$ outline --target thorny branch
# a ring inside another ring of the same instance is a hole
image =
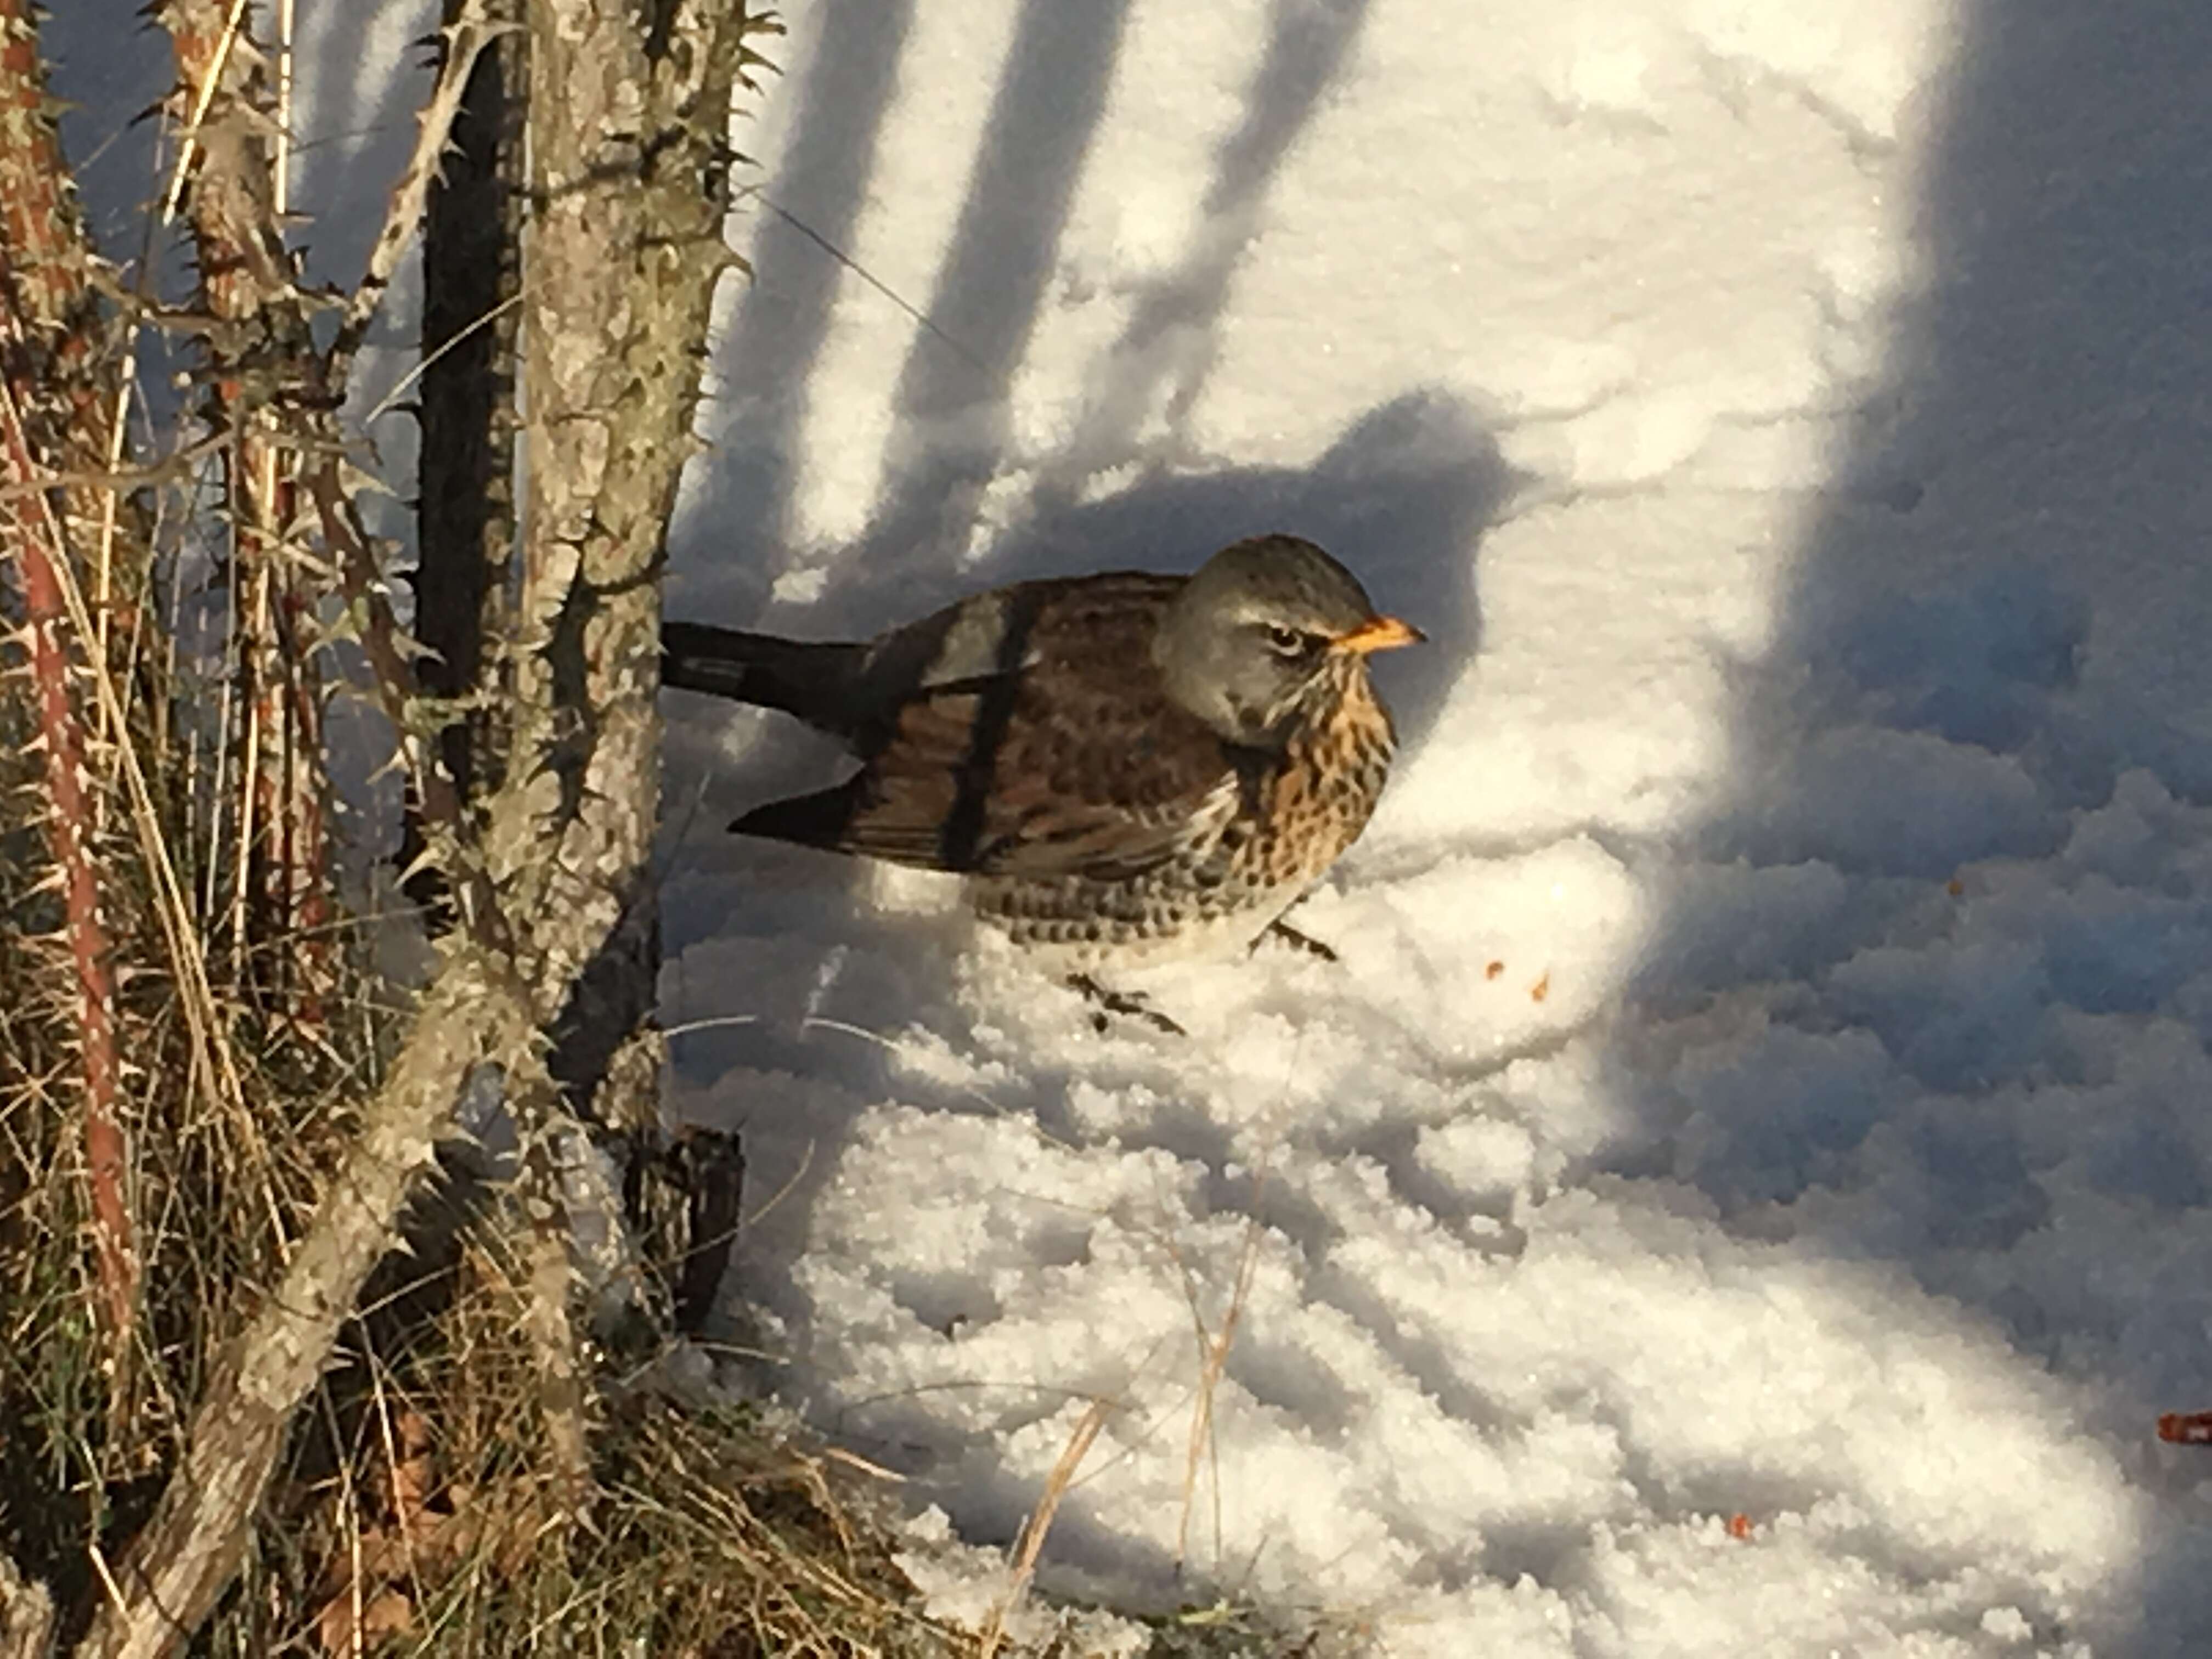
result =
[[[44,766],[46,842],[62,902],[71,1038],[76,1053],[96,1320],[104,1338],[111,1411],[123,1411],[143,1267],[129,1189],[130,1146],[125,1123],[112,944],[97,851],[93,743],[78,694],[64,587],[70,545],[66,520],[86,506],[83,492],[20,494],[11,487],[0,514],[12,543],[25,606],[34,719]],[[100,375],[95,367],[90,252],[73,204],[36,49],[36,33],[21,0],[0,0],[0,474],[14,486],[28,486],[56,450],[70,459],[104,449]]]
[[[111,953],[95,860],[86,738],[72,687],[62,571],[68,558],[59,523],[42,495],[9,514],[28,617],[27,635],[48,801],[47,839],[64,900],[66,939],[75,993],[73,1030],[79,1056],[84,1121],[83,1141],[100,1317],[107,1336],[111,1382],[118,1395],[136,1316],[141,1268],[128,1192],[129,1149],[121,1116],[120,1079]],[[32,477],[36,466],[15,389],[0,380],[0,438],[8,471],[20,481]]]

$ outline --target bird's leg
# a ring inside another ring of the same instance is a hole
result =
[[[1335,963],[1340,960],[1338,954],[1330,945],[1304,933],[1279,918],[1271,922],[1259,939],[1275,939],[1291,947],[1316,957],[1326,962]]]
[[[1171,1018],[1148,1006],[1143,996],[1116,992],[1103,987],[1088,975],[1070,975],[1064,983],[1097,1007],[1092,1017],[1094,1027],[1102,1034],[1109,1029],[1109,1016],[1116,1015],[1136,1018],[1170,1035],[1186,1036],[1185,1029]]]

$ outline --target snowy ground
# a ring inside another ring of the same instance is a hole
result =
[[[671,599],[676,613],[823,636],[872,629],[988,581],[1108,565],[1188,568],[1224,539],[1279,526],[1326,544],[1436,642],[1381,665],[1407,745],[1382,815],[1299,921],[1343,951],[1336,969],[1278,951],[1154,988],[1193,1037],[1092,1031],[1065,995],[957,943],[942,884],[720,836],[739,807],[833,775],[834,757],[783,723],[671,695],[668,1020],[750,1020],[678,1036],[678,1109],[744,1127],[755,1208],[732,1304],[763,1379],[979,1542],[1010,1539],[1094,1399],[1112,1408],[1048,1540],[1046,1580],[1155,1607],[1221,1593],[1368,1623],[1385,1654],[1577,1659],[2051,1653],[2129,1659],[2212,1652],[2212,1454],[2156,1443],[2156,1413],[2212,1405],[2212,13],[2197,1],[1297,0],[1200,8],[1153,0],[810,0],[752,139],[763,194],[742,222],[758,281],[730,298]],[[1187,1475],[1207,1343],[1239,1311],[1194,1492]],[[400,108],[376,80],[322,132]]]

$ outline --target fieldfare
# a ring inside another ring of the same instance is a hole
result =
[[[837,787],[757,807],[729,826],[736,832],[965,875],[976,913],[1108,1008],[1173,1024],[1097,983],[1097,972],[1249,947],[1272,930],[1326,953],[1279,920],[1359,836],[1376,804],[1395,750],[1395,730],[1369,678],[1369,654],[1422,640],[1417,629],[1376,611],[1354,576],[1314,544],[1280,533],[1240,542],[1216,554],[1194,575],[1123,572],[1020,582],[971,597],[865,643],[800,642],[697,623],[668,622],[662,629],[664,684],[787,712],[843,740],[862,764]]]

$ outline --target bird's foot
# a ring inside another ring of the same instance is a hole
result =
[[[1087,975],[1070,975],[1065,983],[1097,1007],[1091,1017],[1094,1028],[1103,1035],[1110,1028],[1110,1016],[1133,1017],[1169,1035],[1186,1036],[1185,1029],[1168,1016],[1151,1007],[1144,996],[1109,990]]]
[[[1255,943],[1255,946],[1262,939],[1273,939],[1286,945],[1333,963],[1340,960],[1338,954],[1330,945],[1307,934],[1279,919],[1272,922]]]

